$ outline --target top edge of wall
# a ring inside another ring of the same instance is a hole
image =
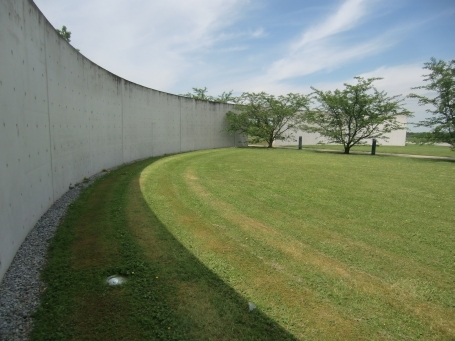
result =
[[[229,103],[223,103],[206,100],[200,100],[170,93],[145,86],[126,79],[121,77],[114,73],[99,65],[91,60],[79,51],[72,45],[60,36],[56,31],[56,29],[51,23],[40,9],[33,0],[27,0],[30,4],[30,5],[36,9],[46,22],[48,26],[50,26],[58,38],[59,39],[70,46],[73,50],[82,56],[82,57],[95,66],[105,71],[110,74],[114,77],[124,81],[126,83],[146,89],[158,92],[160,93],[177,97],[181,99],[193,100],[195,101],[207,103],[207,102],[217,104],[224,104],[233,105]]]

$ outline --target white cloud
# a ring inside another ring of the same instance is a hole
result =
[[[406,95],[412,92],[417,92],[422,93],[422,90],[411,90],[411,88],[424,84],[422,76],[426,71],[422,69],[423,63],[399,65],[389,67],[385,66],[380,67],[375,70],[359,75],[366,78],[379,77],[384,78],[375,82],[377,89],[386,91],[391,95],[402,94]]]
[[[381,67],[368,73],[362,74],[365,78],[374,77],[380,77],[384,78],[375,82],[377,89],[385,91],[390,95],[400,95],[406,96],[412,93],[410,92],[432,97],[434,93],[419,89],[410,89],[424,84],[422,75],[426,73],[426,70],[422,70],[423,62],[418,64],[401,65],[390,67]],[[412,99],[406,98],[404,102],[406,108],[415,114],[415,117],[409,119],[408,122],[418,122],[431,115],[425,112],[426,107],[419,106],[416,99]]]
[[[389,31],[365,41],[353,40],[340,35],[356,28],[369,13],[366,9],[366,0],[345,0],[334,14],[330,15],[319,24],[304,31],[298,41],[290,43],[286,55],[271,64],[267,71],[266,82],[271,83],[297,77],[301,77],[322,70],[330,71],[338,68],[343,65],[363,58],[367,56],[378,54],[394,45],[397,41],[396,37]],[[372,1],[369,1],[369,10],[372,10]]]
[[[310,85],[323,90],[343,89],[343,81],[318,84],[314,77],[304,77],[319,72],[340,80],[339,73],[354,72],[358,69],[356,63],[362,60],[362,69],[368,66],[367,57],[384,55],[382,62],[391,57],[384,52],[405,41],[407,32],[414,33],[416,28],[436,19],[435,15],[389,21],[387,15],[394,6],[377,0],[333,0],[336,5],[321,18],[314,17],[317,23],[301,31],[288,33],[297,26],[282,21],[279,26],[270,25],[269,17],[264,20],[258,18],[264,3],[257,0],[176,0],[158,1],[136,0],[81,0],[74,2],[55,0],[34,0],[55,27],[61,27],[64,23],[73,34],[71,43],[90,59],[112,72],[131,81],[163,91],[188,92],[193,86],[209,88],[210,94],[215,95],[227,90],[244,91],[264,91],[277,95],[293,92],[311,93]],[[387,91],[390,95],[411,93],[411,87],[422,85],[423,61],[418,64],[381,66],[369,66],[375,70],[361,75],[367,77],[378,76],[386,79],[376,82],[379,89]],[[416,113],[415,122],[427,116],[424,108],[418,106],[416,100],[406,99],[406,107]],[[365,34],[374,20],[376,33]],[[302,10],[309,6],[302,2]],[[254,6],[255,15],[249,16]],[[344,82],[353,82],[352,77]],[[371,58],[376,62],[380,58]],[[290,15],[285,18],[296,18]]]
[[[339,8],[336,13],[330,16],[321,23],[311,28],[303,33],[301,39],[292,46],[292,50],[297,50],[309,43],[320,40],[325,38],[350,29],[356,26],[361,18],[365,15],[365,0],[346,0]]]
[[[410,64],[388,66],[382,66],[368,72],[357,75],[366,78],[379,77],[384,79],[375,81],[374,84],[378,90],[387,92],[389,96],[402,95],[403,103],[406,108],[415,114],[415,117],[408,119],[408,122],[415,122],[420,121],[429,116],[425,111],[425,107],[419,106],[417,100],[406,98],[411,92],[432,97],[433,94],[423,90],[414,90],[410,89],[424,84],[422,75],[426,72],[422,68],[424,61]],[[317,82],[313,84],[302,84],[298,85],[279,82],[262,77],[246,82],[235,84],[234,88],[243,85],[246,91],[256,91],[254,92],[265,91],[277,95],[291,93],[289,92],[308,94],[312,92],[310,85],[314,86],[317,89],[326,91],[344,88],[344,84],[355,84],[357,81],[353,78],[355,75],[351,78],[330,82]],[[424,128],[419,128],[416,130],[424,130]],[[408,126],[412,129],[414,127]]]
[[[72,44],[90,59],[112,72],[140,84],[163,90],[170,89],[184,72],[195,66],[198,61],[193,54],[199,54],[216,43],[231,38],[223,32],[246,14],[249,1],[242,0],[177,0],[157,1],[135,0],[128,1],[112,0],[80,0],[76,6],[63,1],[49,0],[37,0],[37,5],[56,27],[60,27],[63,22],[72,32]],[[259,37],[264,31],[258,30],[250,33]]]
[[[423,95],[430,96],[434,95],[424,90],[412,90],[411,88],[419,86],[424,84],[422,75],[426,72],[422,69],[423,63],[418,63],[390,66],[382,66],[371,71],[357,75],[366,78],[380,77],[384,79],[374,81],[374,86],[380,91],[385,91],[390,96],[402,95],[403,103],[405,108],[414,113],[414,117],[408,119],[408,122],[415,122],[420,121],[429,116],[425,111],[425,107],[419,106],[417,100],[406,98],[411,92]],[[314,87],[320,90],[329,91],[327,90],[343,89],[345,83],[354,85],[357,81],[353,78],[334,82],[322,82],[314,84]],[[423,128],[418,129],[423,131]]]
[[[367,56],[376,54],[389,48],[395,44],[395,40],[391,39],[388,34],[369,41],[353,45],[340,45],[330,42],[314,42],[309,44],[303,49],[290,55],[284,57],[272,64],[267,73],[271,80],[280,80],[308,75],[321,70],[332,70],[344,64],[363,58]]]
[[[251,37],[256,38],[261,38],[266,36],[267,35],[264,30],[263,28],[259,28],[255,30],[250,33]]]

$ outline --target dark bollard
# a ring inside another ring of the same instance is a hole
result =
[[[302,149],[302,136],[299,136],[299,144],[298,148],[299,150]]]
[[[375,155],[376,151],[376,139],[374,139],[373,138],[372,143],[371,155]]]

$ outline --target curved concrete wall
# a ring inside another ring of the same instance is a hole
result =
[[[103,69],[86,58],[61,38],[31,0],[0,0],[0,216],[0,281],[6,271],[21,243],[43,213],[73,184],[102,170],[127,162],[151,156],[194,150],[242,145],[246,143],[243,137],[230,135],[225,132],[225,113],[232,109],[231,105],[198,101],[149,89],[127,81]]]

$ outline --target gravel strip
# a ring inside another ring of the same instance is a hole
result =
[[[60,221],[64,216],[69,205],[76,200],[81,191],[89,185],[97,178],[106,173],[98,173],[90,178],[85,182],[80,183],[68,191],[59,199],[50,208],[39,220],[23,242],[0,284],[0,340],[17,341],[28,340],[33,326],[33,320],[31,316],[39,306],[40,300],[40,294],[44,288],[44,284],[40,279],[40,274],[46,262],[47,249]]]

